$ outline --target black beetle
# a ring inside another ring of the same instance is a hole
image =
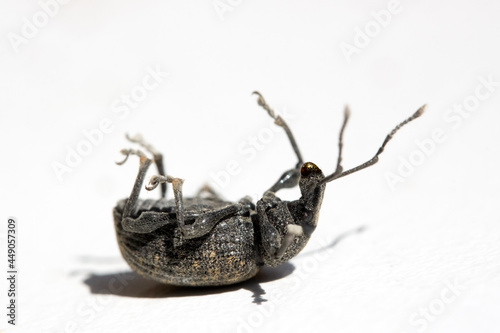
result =
[[[123,164],[131,153],[140,157],[140,167],[130,197],[119,201],[113,211],[115,228],[121,253],[130,266],[141,275],[163,283],[187,286],[213,286],[233,284],[249,279],[256,275],[263,265],[274,267],[291,259],[304,248],[316,227],[325,189],[327,183],[375,164],[387,143],[401,127],[420,116],[424,111],[425,105],[416,111],[413,115],[396,126],[387,136],[373,158],[357,167],[344,171],[341,165],[343,133],[349,117],[349,110],[346,106],[339,138],[339,153],[335,171],[327,177],[313,162],[304,163],[292,133],[284,120],[269,107],[260,93],[254,92],[258,97],[258,104],[266,110],[278,126],[284,129],[298,158],[298,162],[295,167],[285,172],[254,206],[248,196],[235,203],[222,200],[213,190],[205,185],[194,198],[182,198],[183,180],[165,175],[161,154],[137,136],[128,140],[139,144],[153,156],[159,175],[153,176],[145,189],[151,190],[161,184],[161,198],[157,200],[143,200],[138,198],[147,170],[153,161],[139,150],[125,149],[121,151],[126,158],[116,164]],[[275,195],[281,188],[291,188],[299,184],[302,197],[293,201],[283,201]],[[167,183],[173,184],[174,200],[165,200]]]

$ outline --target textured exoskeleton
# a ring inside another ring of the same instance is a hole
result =
[[[390,132],[373,158],[357,167],[344,171],[341,165],[342,139],[350,111],[346,108],[339,138],[339,154],[335,171],[327,177],[314,163],[304,162],[291,131],[283,119],[275,114],[259,93],[255,92],[258,96],[258,102],[275,120],[275,124],[284,128],[298,159],[296,166],[285,172],[255,205],[246,197],[237,202],[224,201],[208,186],[203,187],[195,198],[182,198],[183,180],[165,175],[162,155],[138,137],[128,139],[141,145],[154,156],[152,161],[140,150],[124,149],[125,160],[117,164],[123,164],[131,154],[139,156],[140,164],[139,171],[130,196],[118,202],[113,212],[115,226],[119,247],[123,256],[133,270],[144,276],[161,282],[175,285],[202,286],[227,285],[247,280],[255,276],[263,265],[274,267],[289,260],[300,252],[306,245],[317,225],[326,183],[365,168],[376,163],[385,146],[397,130],[423,113],[425,105]],[[147,171],[153,160],[157,167],[159,175],[153,176],[145,189],[152,190],[161,184],[161,198],[157,200],[144,200],[138,198]],[[292,201],[282,201],[275,193],[283,188],[291,188],[299,184],[302,197]],[[172,184],[175,199],[165,200],[167,183]]]

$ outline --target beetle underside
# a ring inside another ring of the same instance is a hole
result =
[[[175,202],[163,200],[139,200],[136,219],[145,218],[144,213],[155,212],[157,219],[161,213],[168,220],[163,226],[149,233],[137,233],[124,230],[122,226],[122,214],[126,199],[120,201],[114,211],[115,226],[119,247],[124,258],[133,269],[141,275],[160,282],[174,285],[195,286],[216,286],[236,283],[250,279],[257,274],[259,270],[258,259],[255,248],[255,234],[251,216],[230,216],[218,223],[210,233],[201,237],[181,241],[176,231],[177,221],[175,217]],[[194,198],[185,200],[187,213],[186,224],[192,223],[198,215],[228,205],[223,201]]]

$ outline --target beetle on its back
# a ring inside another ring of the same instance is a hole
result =
[[[235,203],[222,200],[213,190],[205,185],[194,198],[183,198],[182,193],[183,180],[165,175],[162,155],[139,137],[127,138],[133,142],[137,143],[152,154],[159,174],[152,177],[145,189],[152,190],[161,184],[161,198],[157,200],[143,200],[138,198],[147,170],[153,161],[140,150],[122,149],[125,158],[120,164],[124,164],[129,155],[138,155],[140,162],[139,171],[129,198],[119,201],[113,211],[115,228],[121,253],[133,270],[146,277],[168,284],[191,286],[208,286],[227,285],[247,280],[255,276],[263,265],[274,267],[289,260],[300,252],[306,245],[317,224],[326,184],[331,181],[368,167],[376,163],[385,146],[400,128],[423,113],[425,105],[389,133],[373,158],[357,167],[344,171],[341,164],[343,134],[350,112],[346,107],[339,138],[339,153],[335,171],[327,176],[312,162],[304,162],[291,131],[283,119],[275,115],[260,93],[254,92],[258,97],[258,104],[266,110],[278,126],[284,129],[299,161],[295,167],[285,172],[255,205],[246,197]],[[281,189],[297,186],[301,189],[301,197],[293,201],[282,201],[275,193]],[[173,184],[174,200],[165,200],[167,183]]]

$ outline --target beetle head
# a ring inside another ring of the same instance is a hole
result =
[[[325,177],[323,173],[319,167],[315,164],[311,162],[307,162],[302,165],[300,172],[301,177],[299,181],[299,185],[302,195],[305,195],[318,185]]]
[[[305,162],[300,169],[300,174],[299,185],[301,193],[301,197],[299,201],[301,207],[302,223],[314,228],[316,226],[326,185],[321,183],[325,176],[319,167],[315,164],[311,162]]]
[[[274,267],[295,257],[306,245],[316,227],[326,185],[320,183],[325,177],[321,170],[312,162],[303,163],[300,169],[295,169],[296,173],[289,171],[284,174],[279,182],[282,186],[287,185],[292,182],[298,183],[302,194],[298,200],[290,201],[282,201],[273,195],[265,194],[263,198],[257,203],[257,210],[260,216],[265,218],[270,227],[266,224],[261,226],[262,248],[261,253],[263,262],[269,266]],[[279,235],[279,241],[275,240],[276,235]]]

